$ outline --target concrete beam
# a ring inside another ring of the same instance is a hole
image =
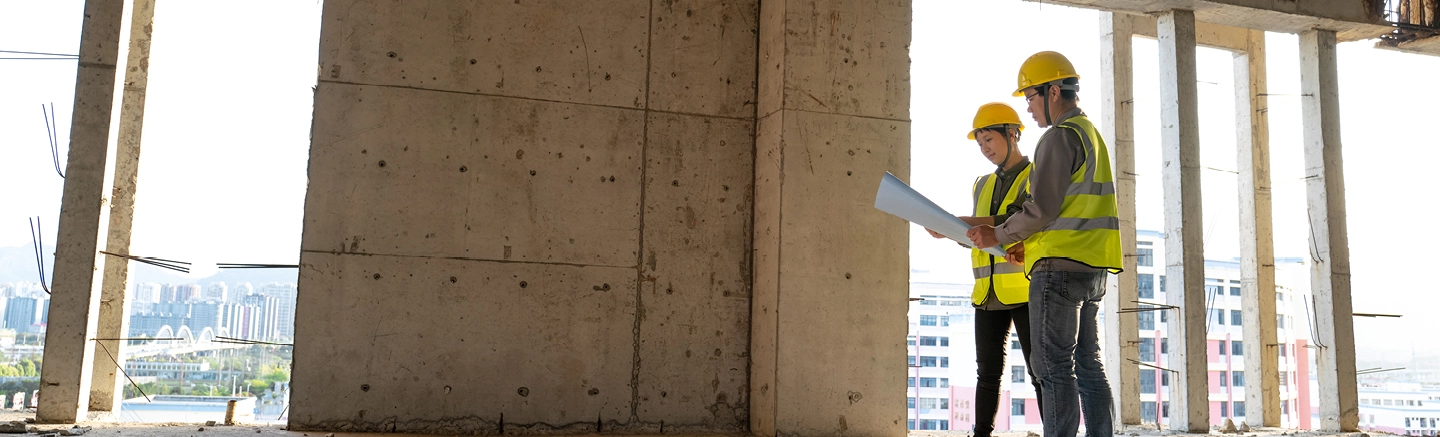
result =
[[[1300,39],[1303,134],[1312,255],[1311,286],[1315,301],[1316,359],[1320,387],[1328,387],[1320,395],[1320,416],[1322,430],[1358,431],[1358,399],[1355,372],[1355,344],[1352,315],[1351,284],[1341,141],[1336,44],[1336,35],[1333,31],[1316,30],[1302,33]]]
[[[1198,100],[1196,74],[1195,13],[1185,10],[1171,10],[1161,14],[1158,21],[1160,56],[1160,90],[1162,129],[1162,175],[1164,199],[1167,276],[1168,280],[1167,303],[1179,307],[1179,314],[1169,319],[1169,368],[1177,372],[1172,379],[1170,422],[1172,428],[1196,433],[1209,430],[1209,419],[1206,327],[1207,316],[1204,289],[1204,264]]]
[[[1247,40],[1249,29],[1204,22],[1196,22],[1196,41],[1199,46],[1239,52],[1247,51],[1248,45]],[[1156,17],[1147,15],[1134,15],[1126,14],[1126,16],[1131,17],[1136,35],[1153,39],[1158,38]]]
[[[114,253],[129,253],[130,241],[139,165],[153,23],[155,0],[132,0],[127,55],[118,131],[113,184],[111,192],[107,244],[107,251]],[[129,288],[129,263],[120,259],[110,259],[105,265],[96,338],[125,338],[129,327],[127,292]],[[124,364],[123,351],[125,341],[97,340],[90,396],[89,409],[95,411],[113,411],[122,401],[124,380],[117,377]]]
[[[72,423],[84,419],[88,407],[95,346],[90,341],[96,334],[101,293],[102,272],[107,261],[98,252],[106,240],[108,221],[107,195],[111,191],[114,143],[109,141],[125,2],[93,0],[86,2],[79,54],[74,107],[57,239],[53,283],[40,386],[42,390],[37,411],[37,423]]]
[[[1118,277],[1116,292],[1104,300],[1106,321],[1104,337],[1110,340],[1110,347],[1104,347],[1105,365],[1111,385],[1115,417],[1124,425],[1141,424],[1138,373],[1138,321],[1136,313],[1120,313],[1120,308],[1132,305],[1138,298],[1136,271],[1136,229],[1133,88],[1133,61],[1132,44],[1135,16],[1105,12],[1100,14],[1102,57],[1102,101],[1107,110],[1103,114],[1100,131],[1107,134],[1106,142],[1111,147],[1119,212],[1124,271]]]
[[[1375,38],[1392,32],[1394,28],[1384,22],[1381,12],[1380,3],[1360,0],[1317,0],[1295,1],[1257,0],[1042,0],[1047,3],[1117,12],[1158,16],[1169,10],[1193,10],[1198,21],[1250,29],[1288,33],[1298,33],[1317,28],[1335,30],[1341,41],[1354,41]]]
[[[1398,51],[1406,53],[1436,56],[1440,56],[1440,35],[1421,38],[1402,42],[1385,40],[1377,41],[1374,48]]]
[[[1281,416],[1279,407],[1278,366],[1276,319],[1276,297],[1271,198],[1265,32],[1250,30],[1247,37],[1247,50],[1235,54],[1233,64],[1235,89],[1238,176],[1241,264],[1245,366],[1246,420],[1251,426],[1279,427]]]

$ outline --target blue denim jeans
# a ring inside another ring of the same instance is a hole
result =
[[[1031,277],[1029,303],[1032,338],[1032,372],[1039,381],[1046,412],[1042,418],[1044,437],[1076,437],[1083,409],[1087,437],[1113,437],[1112,397],[1101,359],[1097,319],[1101,301],[1105,293],[1106,272],[1033,271]]]

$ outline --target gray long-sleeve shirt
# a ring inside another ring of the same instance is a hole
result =
[[[1003,246],[1023,240],[1047,227],[1059,217],[1066,192],[1071,184],[1071,175],[1084,164],[1083,144],[1078,134],[1070,129],[1052,125],[1041,137],[1036,147],[1034,165],[1030,177],[1030,201],[1024,203],[1021,209],[995,228],[997,241]],[[1039,271],[1080,271],[1089,272],[1103,270],[1068,259],[1053,258],[1037,262],[1032,270]],[[1078,107],[1058,116],[1059,121],[1085,115]]]

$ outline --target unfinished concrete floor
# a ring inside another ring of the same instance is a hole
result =
[[[201,423],[150,423],[116,422],[107,418],[107,413],[91,412],[91,420],[78,425],[91,428],[83,435],[98,437],[150,437],[240,437],[245,436],[332,437],[428,437],[471,434],[442,434],[360,433],[301,431],[287,431],[283,425],[260,425],[206,426]],[[1208,434],[1185,433],[1168,430],[1157,430],[1153,425],[1126,426],[1116,432],[1116,437],[1149,437],[1194,435],[1245,437],[1368,437],[1393,436],[1394,434],[1375,432],[1362,432],[1342,433],[1274,428],[1261,428],[1242,434],[1224,434],[1214,429]],[[35,419],[34,409],[23,411],[0,410],[0,423]],[[963,431],[910,431],[907,437],[969,437],[971,433]],[[5,435],[28,435],[35,436],[52,434],[64,429],[70,429],[73,425],[32,425],[35,431],[28,434],[0,434]],[[669,434],[678,437],[737,437],[737,434]],[[1032,437],[1038,434],[1023,432],[994,433],[994,437]],[[619,434],[594,434],[575,437],[644,437]]]

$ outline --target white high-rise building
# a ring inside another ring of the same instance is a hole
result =
[[[278,325],[280,337],[284,339],[294,339],[295,312],[297,287],[294,283],[277,283],[267,283],[260,286],[257,293],[276,298],[278,307]]]
[[[227,285],[223,282],[215,282],[208,285],[201,294],[201,300],[205,301],[222,302],[227,302],[228,293],[229,291]]]

